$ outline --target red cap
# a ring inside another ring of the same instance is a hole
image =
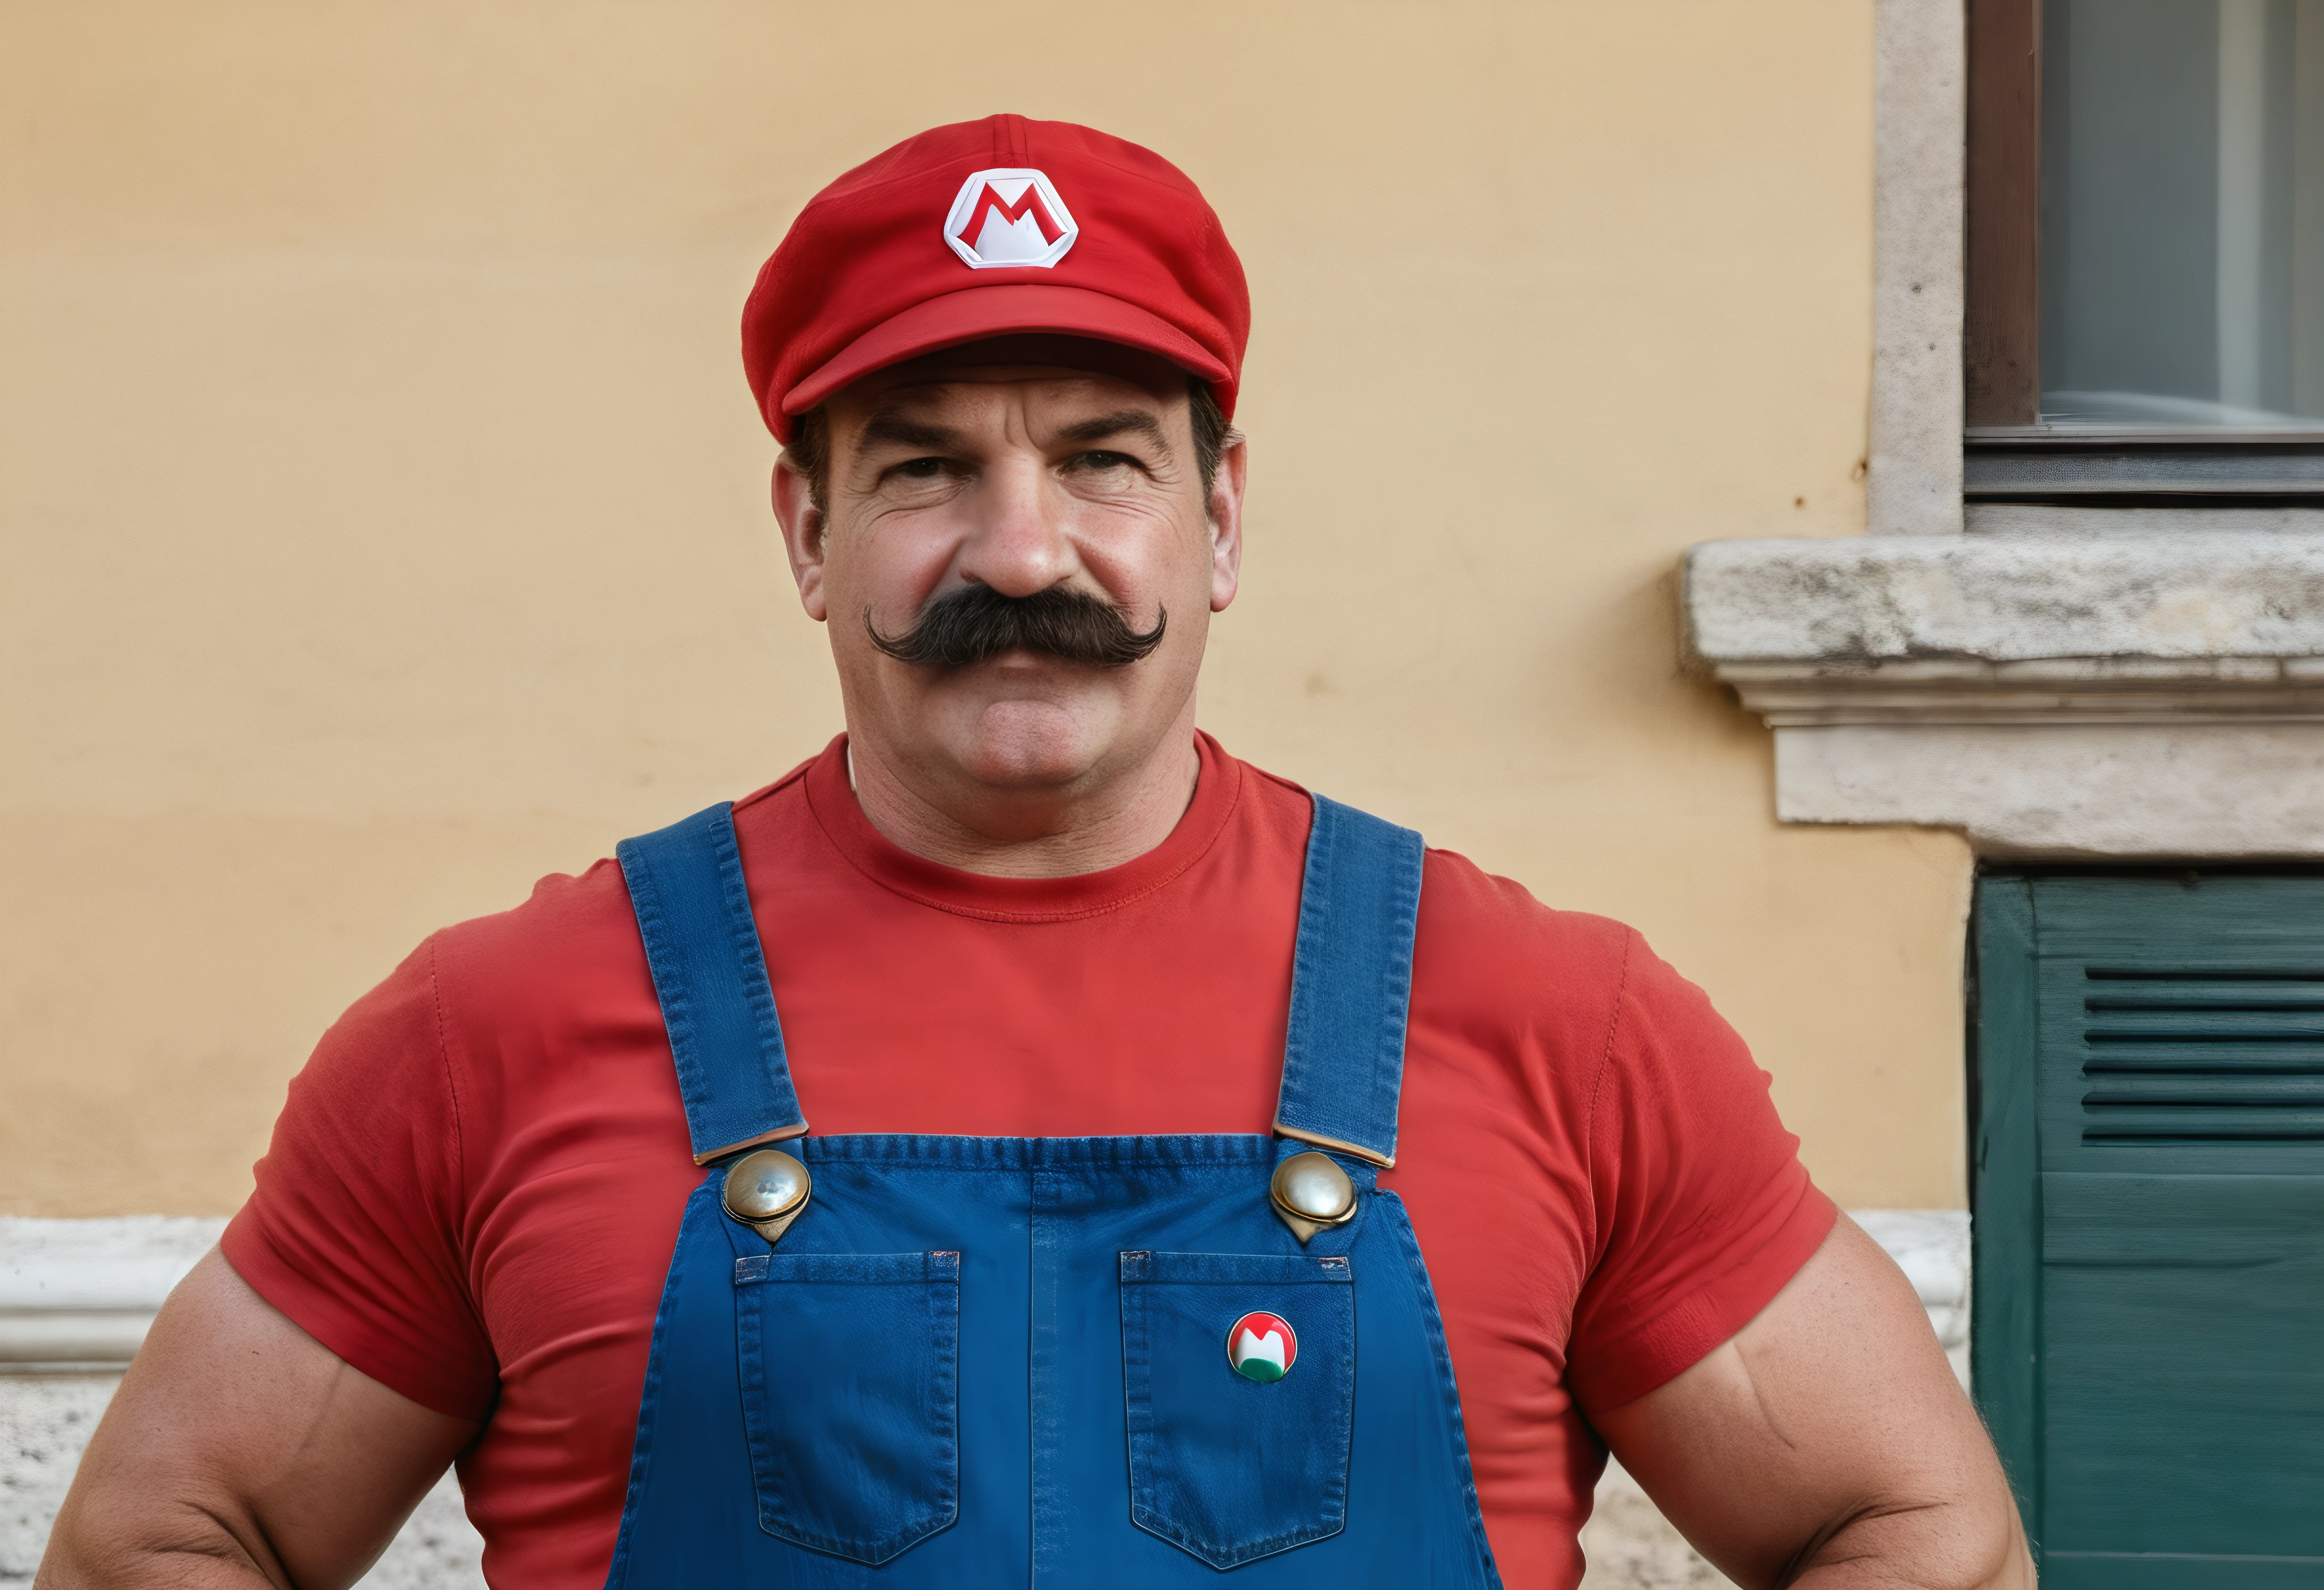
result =
[[[745,371],[769,428],[788,444],[795,418],[862,375],[929,352],[994,335],[1043,331],[1087,336],[1153,352],[1207,382],[1223,412],[1232,416],[1250,317],[1245,276],[1216,216],[1192,180],[1152,152],[1079,124],[997,115],[920,133],[837,179],[810,201],[761,271],[744,308],[742,327]]]

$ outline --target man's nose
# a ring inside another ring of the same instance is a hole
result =
[[[973,521],[957,572],[1009,597],[1026,597],[1056,585],[1079,570],[1079,559],[1066,528],[1067,503],[1051,482],[1046,462],[1037,455],[1011,454],[988,465],[970,503]]]

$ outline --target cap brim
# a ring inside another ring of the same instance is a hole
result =
[[[807,411],[846,385],[877,371],[923,354],[1000,335],[1039,333],[1081,335],[1140,349],[1163,357],[1208,383],[1229,380],[1228,368],[1184,333],[1147,310],[1104,293],[1068,286],[1011,284],[966,289],[918,303],[863,333],[792,388],[781,404],[785,418]]]

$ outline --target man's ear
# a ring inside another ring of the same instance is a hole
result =
[[[770,483],[773,509],[783,535],[788,557],[805,611],[818,623],[827,617],[823,584],[826,520],[825,511],[815,504],[810,483],[786,453],[778,458]]]
[[[1242,549],[1242,508],[1248,467],[1247,440],[1240,433],[1230,430],[1225,437],[1206,509],[1212,541],[1212,611],[1223,611],[1231,602],[1239,588],[1240,560]]]

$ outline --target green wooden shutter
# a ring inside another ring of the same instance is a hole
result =
[[[2170,878],[1987,877],[1978,888],[1975,1375],[1978,1398],[2009,1464],[2050,1590],[2324,1588],[2324,877],[2188,876]]]

